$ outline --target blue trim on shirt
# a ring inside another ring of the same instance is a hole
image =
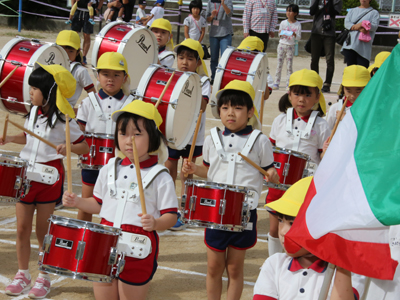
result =
[[[122,90],[122,89],[116,94],[112,96],[109,95],[104,92],[103,89],[100,89],[98,93],[99,97],[102,99],[108,98],[109,97],[113,97],[119,100],[120,100],[125,96]]]
[[[234,133],[234,134],[239,135],[246,135],[250,134],[253,130],[252,126],[251,125],[247,125],[244,129]],[[223,134],[225,136],[232,134],[232,132],[228,129],[225,127]]]

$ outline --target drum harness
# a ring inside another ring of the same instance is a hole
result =
[[[122,185],[122,183],[116,184],[116,172],[118,164],[121,158],[114,158],[116,157],[110,159],[107,167],[108,169],[107,184],[110,192],[110,196],[118,201],[117,208],[114,220],[113,227],[121,228],[122,219],[124,214],[126,203],[129,202],[140,204],[139,189],[137,184],[129,186]],[[117,249],[120,254],[125,253],[126,256],[142,259],[146,258],[152,251],[151,240],[147,237],[148,236],[121,231],[117,246]],[[169,171],[166,167],[156,164],[142,179],[143,187],[144,191],[160,173]]]
[[[162,64],[162,60],[166,59],[167,57],[172,56],[175,58],[175,53],[171,51],[167,50],[165,50],[160,53],[159,54],[159,58],[160,64]]]

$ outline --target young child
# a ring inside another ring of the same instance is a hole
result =
[[[281,78],[281,73],[284,61],[286,56],[287,72],[286,88],[288,88],[290,75],[294,72],[292,67],[295,47],[295,41],[301,40],[301,24],[297,20],[297,16],[299,12],[299,7],[295,4],[291,4],[287,6],[286,12],[287,20],[281,21],[279,29],[279,36],[280,38],[277,50],[278,55],[277,60],[277,67],[275,76],[275,80],[272,89],[279,89],[279,86]]]
[[[373,64],[367,68],[369,72],[371,77],[375,76],[374,75],[381,66],[386,59],[388,58],[391,53],[391,52],[386,51],[382,51],[375,56],[374,64]]]
[[[31,162],[27,170],[27,177],[30,181],[31,186],[29,191],[16,205],[17,230],[16,249],[18,261],[18,271],[12,282],[5,289],[6,294],[15,296],[31,289],[31,276],[29,272],[29,265],[31,250],[30,240],[32,231],[32,224],[36,209],[36,225],[35,230],[39,248],[42,249],[43,241],[48,229],[48,219],[53,212],[56,203],[61,199],[64,181],[64,170],[62,160],[66,154],[65,119],[65,113],[74,119],[75,115],[66,98],[72,96],[75,90],[75,80],[69,71],[60,65],[47,65],[35,64],[36,68],[29,77],[31,109],[23,126],[58,146],[56,150],[30,135],[23,132],[14,136],[0,137],[0,146],[10,142],[25,145],[20,154],[21,158]],[[72,118],[70,122],[71,152],[78,154],[88,153],[89,148],[76,122]],[[50,292],[50,278],[47,273],[42,272],[36,280],[35,284],[28,294],[29,298],[43,298]],[[48,173],[43,173],[43,168],[52,175],[47,183]],[[46,176],[46,183],[43,183],[42,176]]]
[[[195,162],[197,157],[201,156],[205,135],[206,111],[207,103],[208,103],[211,91],[211,87],[206,67],[202,58],[204,54],[201,44],[197,41],[191,39],[187,39],[175,47],[175,51],[177,54],[177,68],[179,71],[190,72],[196,72],[201,77],[202,91],[201,108],[203,111],[200,127],[195,144],[195,148],[192,161]],[[180,158],[184,159],[189,157],[190,149],[193,142],[193,135],[188,145],[184,149],[180,150],[173,149],[168,147],[169,155],[168,159],[165,164],[169,171],[174,181],[176,180],[178,164]],[[180,214],[178,212],[178,220],[174,227],[170,230],[180,230],[184,228],[184,225],[179,218]],[[181,172],[182,191],[181,192],[183,195],[184,189],[184,184],[187,178],[192,178],[192,174],[185,178]]]
[[[154,21],[158,19],[163,18],[164,14],[164,10],[165,0],[156,0],[155,6],[152,8],[148,22],[148,26],[150,26],[151,27]]]
[[[303,249],[296,254],[284,253],[277,253],[271,256],[264,262],[254,288],[254,293],[253,300],[303,299],[312,300],[317,300],[319,296],[323,283],[328,263],[311,254],[307,250]],[[279,222],[279,239],[284,249],[285,235],[289,231],[300,208],[303,202],[313,177],[308,177],[300,180],[288,189],[282,197],[276,201],[266,205],[268,209],[276,212]],[[365,277],[357,275],[353,275],[354,283],[353,287],[348,283],[348,279],[351,276],[349,272],[341,268],[337,268],[336,274],[327,299],[334,300],[354,299],[358,300],[363,293],[364,287]],[[351,298],[343,298],[348,294]]]
[[[205,233],[205,243],[207,247],[207,275],[206,282],[208,299],[220,299],[222,290],[222,278],[225,268],[227,272],[229,281],[227,299],[240,299],[243,287],[243,275],[246,250],[254,246],[257,240],[257,206],[263,183],[263,176],[259,171],[239,157],[237,153],[241,152],[268,173],[271,182],[278,182],[279,177],[273,165],[273,156],[271,144],[267,137],[258,130],[253,130],[261,125],[256,117],[253,102],[255,92],[251,84],[245,81],[234,80],[226,85],[224,89],[219,91],[217,95],[219,113],[225,129],[221,131],[217,128],[211,129],[211,135],[206,138],[203,149],[203,165],[197,165],[185,159],[182,169],[182,173],[195,174],[213,182],[244,186],[253,192],[252,196],[247,199],[251,209],[250,221],[245,232],[231,232],[206,228]]]
[[[94,10],[92,6],[93,3],[96,4],[96,0],[76,0],[76,1],[72,7],[70,12],[70,16],[68,21],[65,22],[66,25],[72,24],[72,20],[75,13],[78,7],[83,8],[87,8],[89,12],[89,20],[90,24],[94,25],[95,24],[94,19]]]
[[[349,110],[360,94],[369,81],[370,79],[370,74],[367,69],[363,66],[359,65],[352,65],[345,68],[343,74],[342,83],[339,89],[340,94],[344,93],[345,98],[340,100],[336,103],[332,105],[328,112],[326,119],[331,130],[332,130],[336,122],[338,116],[345,100],[347,97],[346,109],[341,117],[343,118],[347,110]]]
[[[149,18],[146,14],[145,9],[147,4],[146,0],[139,0],[139,6],[136,12],[136,24],[144,26],[146,26]]]
[[[74,77],[77,83],[76,88],[74,95],[70,98],[67,99],[73,108],[79,99],[83,89],[88,93],[96,92],[93,82],[86,68],[82,64],[82,60],[80,48],[80,38],[78,33],[74,31],[70,30],[62,30],[58,35],[56,40],[56,44],[62,47],[66,52],[69,58],[70,64],[70,69],[71,73]]]
[[[207,24],[206,20],[200,14],[202,10],[202,0],[194,0],[190,2],[189,7],[190,14],[184,21],[185,28],[184,33],[186,39],[190,38],[197,41],[201,43],[204,37]]]
[[[130,92],[129,86],[130,82],[127,63],[123,55],[116,52],[106,52],[98,59],[97,68],[98,73],[97,77],[100,87],[98,94],[90,93],[87,98],[83,99],[78,109],[77,120],[83,132],[90,133],[113,135],[115,130],[115,122],[112,121],[111,114],[117,110],[122,108],[133,100],[132,96],[128,96]],[[92,197],[94,185],[99,174],[99,170],[82,169],[82,198]],[[78,219],[82,220],[91,221],[91,215],[79,210]]]
[[[151,30],[154,34],[156,38],[159,49],[158,60],[159,58],[159,64],[169,68],[172,68],[175,58],[173,40],[172,27],[170,22],[165,19],[161,18],[154,21],[150,27]]]
[[[125,258],[125,266],[121,274],[111,283],[93,283],[96,300],[125,299],[130,295],[139,300],[145,299],[149,288],[149,284],[157,268],[157,261],[159,245],[157,230],[164,230],[172,226],[176,221],[177,201],[174,184],[165,167],[156,164],[158,160],[161,164],[165,159],[166,153],[165,138],[158,129],[163,120],[154,105],[137,100],[112,115],[113,121],[117,124],[115,132],[115,141],[118,148],[127,158],[122,159],[113,159],[101,170],[95,186],[93,197],[81,198],[74,194],[64,193],[63,202],[65,206],[76,207],[90,214],[99,213],[102,219],[101,224],[122,228],[123,234],[128,236],[132,233],[151,243],[151,253],[146,257],[135,258],[128,254]],[[143,215],[139,198],[138,188],[134,189],[137,184],[133,152],[132,137],[134,137],[139,159],[141,176],[143,180],[145,200],[147,213]],[[109,179],[110,170],[113,170],[115,195],[111,195]],[[124,205],[124,209],[119,215],[117,207]],[[127,191],[127,197],[122,197]],[[149,182],[148,186],[144,182]]]
[[[270,134],[270,139],[273,145],[277,147],[289,149],[309,155],[312,163],[319,165],[324,142],[330,135],[330,130],[328,124],[323,118],[326,108],[325,99],[321,91],[323,82],[320,76],[314,71],[304,69],[295,72],[290,76],[289,87],[289,92],[282,97],[279,102],[279,110],[283,113],[274,119]],[[282,251],[278,236],[278,220],[274,214],[270,214],[270,227],[268,239],[269,256]],[[285,191],[269,188],[268,194],[266,198],[266,203],[269,203],[280,198]]]
[[[118,19],[118,21],[122,21],[122,17],[121,19],[120,15],[122,16],[124,8],[123,8],[122,4],[122,0],[108,0],[108,2],[107,6],[109,9],[109,10],[108,14],[105,14],[106,21],[106,25],[114,20]],[[118,14],[118,18],[114,15]]]

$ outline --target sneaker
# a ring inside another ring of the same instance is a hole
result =
[[[34,299],[40,299],[46,297],[46,296],[50,291],[50,287],[51,283],[47,279],[38,277],[36,280],[35,284],[29,293],[29,298]]]
[[[68,25],[72,24],[72,22],[73,21],[69,20],[64,23]]]
[[[86,56],[83,56],[82,61],[82,65],[85,66],[87,65],[87,61]]]
[[[89,18],[88,20],[90,24],[95,25],[95,23],[93,19]]]
[[[124,20],[120,17],[119,16],[116,20],[119,22],[122,22]]]
[[[329,93],[330,91],[330,86],[326,85],[324,85],[321,90],[322,93]]]
[[[111,21],[112,20],[108,19],[106,20],[106,24],[110,23]]]
[[[178,218],[176,223],[172,228],[171,226],[170,230],[177,231],[182,230],[186,228],[186,224],[183,223],[181,219],[181,215],[182,214],[178,213]]]
[[[19,295],[24,292],[29,290],[31,286],[31,281],[26,278],[24,273],[20,272],[18,272],[14,278],[14,279],[11,284],[10,284],[6,287],[5,292],[7,295],[11,295],[15,296]]]
[[[278,90],[279,89],[279,85],[277,84],[273,84],[272,87],[273,90]]]

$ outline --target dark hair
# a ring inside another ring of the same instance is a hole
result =
[[[139,125],[138,127],[138,121],[143,118],[143,123],[145,129],[149,135],[149,142],[148,153],[156,151],[160,147],[161,139],[166,144],[166,139],[162,133],[158,129],[154,121],[132,113],[124,112],[118,118],[116,124],[115,136],[114,137],[115,141],[115,145],[119,151],[120,150],[118,140],[118,133],[119,129],[125,135],[127,125],[131,119],[140,133]],[[138,99],[134,101],[139,101]]]
[[[291,4],[287,6],[286,11],[297,13],[298,14],[295,17],[296,21],[297,20],[297,16],[299,14],[299,6],[295,4]]]
[[[295,217],[286,215],[278,212],[275,212],[277,217],[281,219],[284,219],[288,221],[294,221],[295,219]]]
[[[77,50],[77,55],[74,61],[77,62],[82,63],[81,51],[79,51],[80,49]],[[76,50],[76,49],[70,46],[61,46],[64,47],[68,50],[72,50],[70,49]]]
[[[190,2],[189,7],[189,12],[192,13],[192,9],[195,8],[199,8],[201,13],[202,9],[202,1],[200,0],[194,0]]]
[[[375,74],[379,68],[378,67],[374,67],[371,71],[370,74],[371,79]]]
[[[218,99],[217,105],[219,114],[220,109],[223,105],[227,105],[229,104],[232,106],[246,106],[248,110],[249,111],[252,107],[253,109],[253,102],[250,96],[250,95],[243,91],[232,90],[228,90],[228,91],[223,92],[222,96]]]
[[[53,127],[52,120],[54,114],[56,114],[58,120],[65,123],[65,119],[61,118],[62,113],[58,109],[56,103],[56,99],[57,85],[52,75],[45,70],[41,66],[32,72],[27,83],[31,86],[38,88],[42,93],[44,99],[43,100],[45,103],[49,98],[48,106],[49,108],[45,115],[47,119],[48,126]],[[30,115],[29,113],[25,116],[27,117]]]
[[[320,93],[319,89],[316,87],[312,87],[297,85],[293,85],[295,86],[291,86],[289,92],[285,94],[281,97],[279,101],[278,106],[280,112],[286,113],[288,108],[292,107],[292,105],[290,101],[289,100],[289,94],[290,92],[302,94],[311,94],[311,89],[314,89],[318,95]],[[318,107],[319,116],[321,117],[325,116],[320,105],[319,104]]]
[[[198,59],[199,61],[199,57],[200,59],[198,52],[185,46],[179,46],[177,52],[177,56],[185,54],[189,56],[193,55],[197,61]]]

